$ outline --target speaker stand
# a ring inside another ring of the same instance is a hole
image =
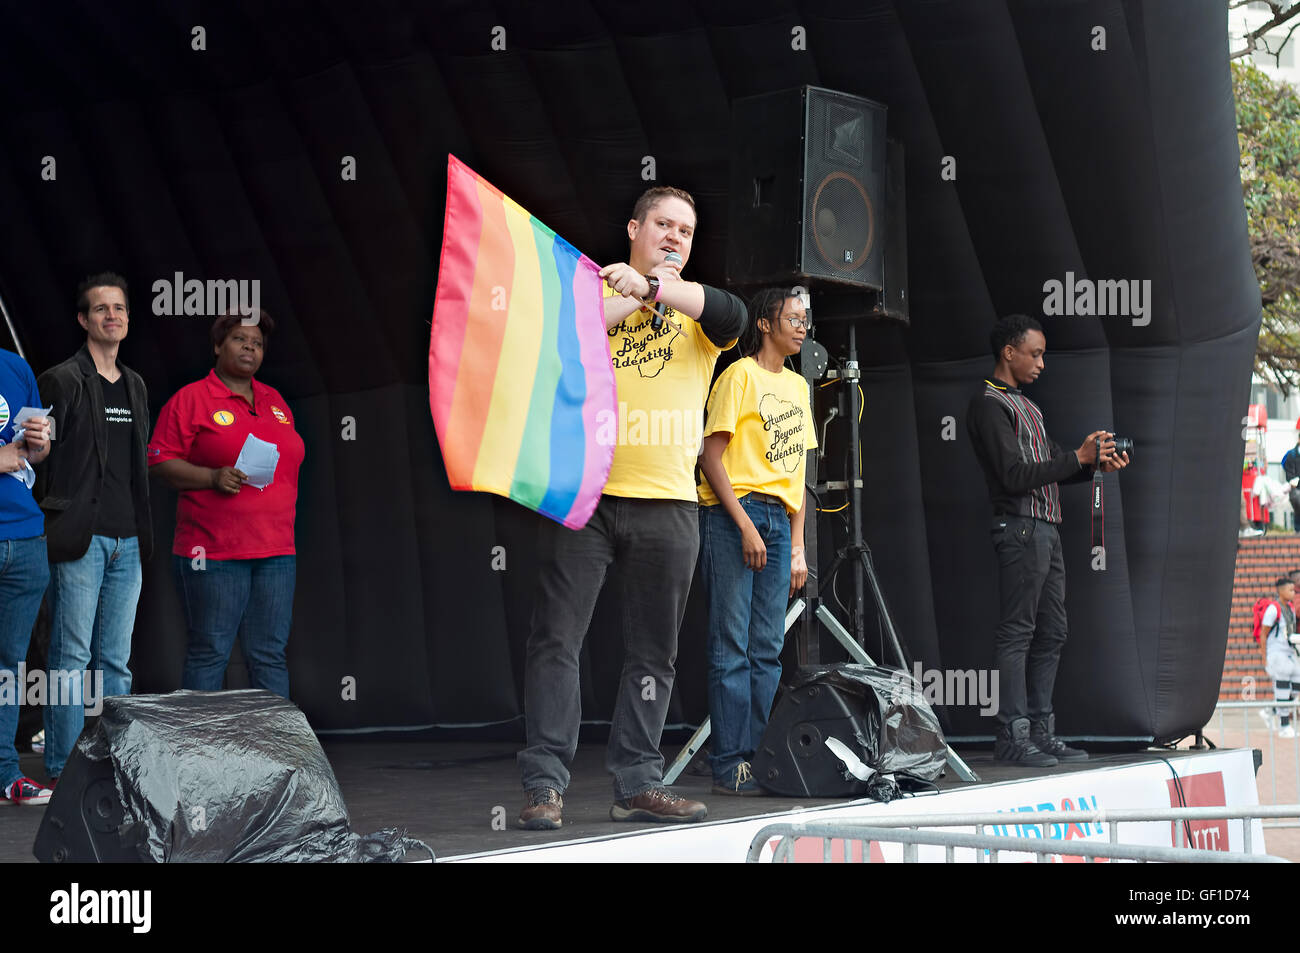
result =
[[[858,428],[863,408],[859,385],[860,375],[856,345],[856,326],[848,323],[848,358],[838,376],[848,387],[849,409],[848,418],[851,422],[849,491],[851,519],[851,535],[845,546],[839,550],[824,576],[827,582],[819,585],[819,589],[831,584],[838,569],[847,561],[852,571],[854,588],[853,635],[842,625],[821,598],[813,613],[831,632],[853,659],[864,665],[876,665],[864,649],[864,582],[868,584],[889,641],[901,669],[909,671],[909,662],[899,640],[862,531],[862,495],[860,434]],[[976,782],[980,779],[950,746],[946,745],[948,763],[961,781]]]

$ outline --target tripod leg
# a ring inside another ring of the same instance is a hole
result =
[[[825,604],[820,604],[816,611],[816,616],[840,643],[854,660],[860,664],[871,666],[876,664],[866,652],[852,637],[848,631],[839,621]]]
[[[910,663],[902,647],[885,601],[884,595],[874,568],[874,564],[869,551],[864,544],[860,560],[880,614],[888,639],[898,661],[899,667],[906,671],[911,669]]]
[[[706,718],[664,774],[662,782],[666,785],[672,785],[689,764],[708,738],[711,732],[711,720]]]

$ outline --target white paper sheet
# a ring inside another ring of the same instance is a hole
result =
[[[276,444],[266,442],[249,433],[234,467],[246,475],[248,484],[260,490],[272,484],[280,455]]]
[[[53,405],[47,408],[33,407],[26,406],[22,407],[14,418],[13,425],[15,430],[13,442],[17,442],[25,436],[24,422],[31,417],[42,416],[48,417]],[[24,460],[24,470],[10,472],[10,476],[24,483],[29,490],[33,487],[35,480],[35,471],[28,462]]]

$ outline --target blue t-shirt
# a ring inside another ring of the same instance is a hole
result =
[[[6,445],[14,439],[13,419],[24,406],[43,407],[38,390],[35,376],[27,363],[15,353],[0,348],[0,445]],[[5,473],[0,473],[0,540],[22,539],[41,536],[44,531],[44,517],[30,490],[23,482]]]

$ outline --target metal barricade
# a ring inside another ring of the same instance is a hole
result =
[[[778,839],[771,862],[788,862],[794,858],[794,842],[802,838],[821,838],[823,861],[831,862],[834,842],[843,842],[843,860],[850,860],[852,843],[861,844],[861,861],[868,862],[870,843],[894,843],[903,845],[903,862],[918,862],[918,846],[944,847],[946,864],[955,862],[957,849],[973,849],[975,862],[997,863],[1000,853],[1032,854],[1042,863],[1054,856],[1078,857],[1089,863],[1099,858],[1139,862],[1288,863],[1284,858],[1252,854],[1252,820],[1268,818],[1300,818],[1300,803],[1236,808],[1210,807],[1089,811],[1053,811],[1027,815],[1004,812],[940,815],[902,815],[873,817],[857,821],[789,823],[772,824],[760,829],[751,842],[746,861],[759,862],[771,840]],[[1243,851],[1206,850],[1179,846],[1124,844],[1119,841],[1119,824],[1156,823],[1174,825],[1175,845],[1182,845],[1185,822],[1203,820],[1241,820]],[[1079,841],[1073,844],[1050,838],[1050,826],[1083,823],[1109,824],[1108,842]],[[1014,837],[983,833],[985,827],[1013,825],[1043,828],[1042,838]],[[937,830],[946,827],[974,827],[975,834]]]
[[[1277,804],[1300,800],[1300,699],[1287,702],[1257,701],[1219,702],[1211,721],[1203,730],[1219,748],[1256,748],[1261,751],[1262,763],[1256,781],[1260,804]],[[1275,709],[1289,709],[1291,713],[1291,724],[1296,734],[1288,738],[1280,736],[1278,729],[1279,716]],[[1300,827],[1300,818],[1265,822],[1265,828]],[[1269,723],[1259,717],[1260,711],[1271,715]]]

